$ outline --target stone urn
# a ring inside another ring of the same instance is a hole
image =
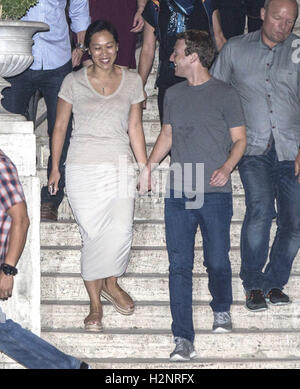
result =
[[[2,77],[8,77],[15,76],[21,73],[29,67],[33,61],[32,50],[33,41],[32,36],[37,32],[46,31],[50,30],[47,24],[40,22],[35,22],[16,20],[18,21],[7,21],[2,20],[0,23],[0,88],[1,100],[3,95],[1,93],[3,89],[10,86],[10,83]],[[0,121],[17,121],[26,120],[24,116],[10,113],[4,109],[0,100]]]

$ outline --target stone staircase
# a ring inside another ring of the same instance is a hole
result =
[[[80,236],[66,197],[59,210],[59,222],[41,222],[41,315],[42,337],[66,352],[86,361],[94,368],[132,368],[137,369],[164,368],[297,368],[300,364],[300,252],[295,262],[289,283],[285,289],[293,300],[292,304],[281,307],[270,307],[267,311],[260,313],[251,313],[244,308],[244,292],[238,275],[240,264],[239,243],[241,226],[244,213],[244,198],[243,189],[236,170],[233,175],[234,213],[231,230],[231,250],[230,255],[232,264],[234,303],[232,307],[232,315],[234,330],[231,334],[211,334],[212,313],[208,304],[211,298],[207,286],[208,281],[203,262],[201,233],[197,233],[194,275],[194,323],[196,331],[195,346],[199,356],[190,363],[169,363],[168,358],[174,347],[171,331],[171,317],[169,307],[168,276],[168,262],[164,232],[163,209],[163,197],[158,195],[153,197],[143,196],[136,199],[134,226],[134,238],[129,266],[125,276],[120,279],[120,284],[133,298],[136,304],[135,314],[128,317],[118,314],[108,302],[104,301],[104,332],[91,334],[84,331],[83,320],[89,310],[88,298],[80,274]],[[149,96],[147,109],[144,113],[144,129],[149,152],[160,131],[155,92],[153,88],[155,74],[152,73],[147,87]],[[42,186],[46,182],[46,165],[49,152],[45,121],[37,130],[37,150],[38,172]],[[168,158],[165,159],[157,173],[159,185],[158,193],[162,193],[167,172]],[[45,109],[41,100],[39,107],[40,113]],[[275,224],[271,230],[274,237]]]

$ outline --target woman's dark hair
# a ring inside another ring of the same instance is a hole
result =
[[[117,30],[116,29],[114,25],[110,22],[105,20],[97,20],[88,26],[86,33],[84,43],[86,48],[89,48],[90,43],[92,36],[96,33],[104,31],[107,31],[112,34],[116,43],[119,43]]]

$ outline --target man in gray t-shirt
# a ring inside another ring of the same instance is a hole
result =
[[[192,272],[193,268],[195,235],[199,224],[203,240],[204,263],[209,277],[209,289],[213,299],[210,304],[214,314],[213,332],[229,332],[232,328],[230,313],[232,301],[231,268],[228,254],[230,247],[230,225],[232,214],[232,199],[230,174],[242,156],[246,146],[246,136],[243,113],[238,95],[232,87],[211,77],[208,70],[215,56],[214,45],[207,33],[195,30],[190,30],[179,34],[170,60],[175,64],[175,74],[188,80],[168,89],[164,102],[164,111],[163,126],[147,164],[140,177],[140,193],[146,192],[151,186],[151,170],[171,151],[171,171],[165,203],[166,240],[170,264],[169,286],[171,311],[173,320],[172,327],[176,347],[170,356],[170,361],[189,360],[196,355],[193,344],[195,335],[193,326],[192,307]]]

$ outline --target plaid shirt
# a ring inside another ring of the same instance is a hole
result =
[[[25,198],[15,165],[11,161],[0,149],[0,264],[4,262],[8,247],[9,239],[9,234],[11,226],[11,218],[7,212],[12,206],[25,200]]]

